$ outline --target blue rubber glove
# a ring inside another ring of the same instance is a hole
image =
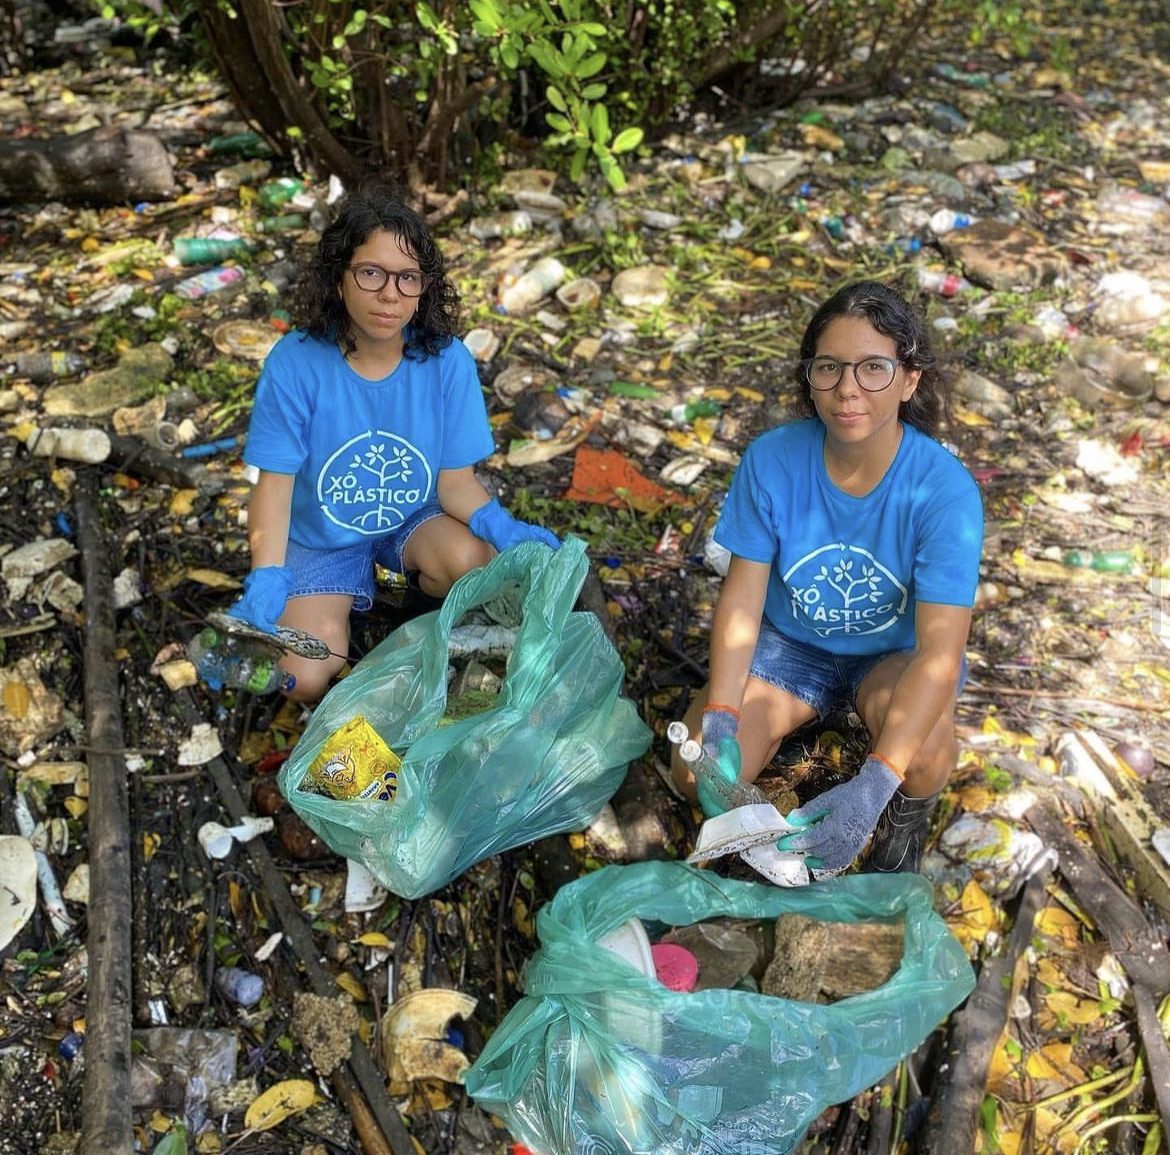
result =
[[[700,772],[696,774],[696,790],[701,810],[706,818],[715,817],[728,811],[731,807],[719,789],[720,783],[730,790],[738,782],[741,770],[742,754],[737,738],[732,735],[722,737],[719,741],[717,758],[709,759],[706,741],[704,741],[704,752],[706,764],[714,766],[719,780],[718,784],[709,784]],[[706,739],[706,728],[704,724],[704,739]]]
[[[531,540],[542,542],[554,550],[558,549],[561,543],[557,537],[548,529],[515,519],[500,503],[498,499],[494,498],[474,512],[467,525],[474,535],[487,542],[500,552],[520,543]]]
[[[781,838],[776,844],[778,850],[804,852],[808,866],[816,870],[838,870],[848,866],[858,855],[873,831],[887,803],[900,785],[899,777],[882,758],[870,754],[854,778],[832,788],[786,816],[788,823],[800,829]]]
[[[703,712],[701,722],[701,744],[712,758],[719,759],[722,740],[729,737],[737,738],[739,716],[737,711],[721,705],[708,705]]]
[[[278,621],[285,608],[290,586],[290,573],[285,566],[266,566],[252,570],[243,581],[244,595],[226,610],[229,616],[241,619],[266,632],[275,632]]]

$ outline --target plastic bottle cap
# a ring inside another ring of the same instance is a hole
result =
[[[651,947],[657,979],[669,989],[676,992],[688,992],[694,989],[698,978],[699,966],[696,956],[690,951],[681,945],[670,943],[655,944]]]

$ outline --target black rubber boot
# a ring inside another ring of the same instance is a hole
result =
[[[863,868],[863,872],[918,872],[929,827],[930,817],[942,791],[926,797],[910,797],[898,790],[891,798],[880,818],[872,840],[869,855]]]

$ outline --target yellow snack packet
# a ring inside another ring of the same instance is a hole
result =
[[[397,790],[397,773],[402,761],[387,745],[364,716],[359,715],[350,720],[327,739],[306,773],[305,786],[338,799],[393,801]]]

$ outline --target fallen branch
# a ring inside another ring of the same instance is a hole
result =
[[[340,1100],[344,1103],[367,1155],[414,1155],[415,1150],[410,1137],[386,1093],[384,1081],[362,1039],[354,1037],[349,1059],[331,1074],[331,1083]],[[253,839],[246,844],[246,849],[262,883],[263,893],[274,909],[286,942],[290,945],[314,993],[325,998],[336,997],[336,986],[319,962],[319,950],[302,913],[292,898],[284,878],[261,839]],[[250,812],[224,760],[217,757],[205,764],[233,824],[238,823]],[[176,705],[188,723],[204,720],[187,691],[175,696]]]
[[[86,1015],[86,1058],[83,1089],[82,1155],[107,1155],[134,1149],[130,1087],[132,1009],[131,926],[131,842],[128,794],[117,668],[113,659],[116,648],[111,550],[102,532],[97,501],[97,477],[91,469],[79,474],[75,503],[85,598],[84,692],[89,772],[89,830],[88,973]]]
[[[1170,713],[1170,703],[1162,703],[1155,700],[1146,700],[1103,698],[1072,692],[1053,691],[1049,689],[1000,686],[984,686],[968,681],[964,687],[964,694],[971,693],[989,696],[1013,696],[1080,702],[1089,705],[1101,705],[1140,711],[1160,713]]]
[[[1031,827],[1060,854],[1061,872],[1079,903],[1108,941],[1110,949],[1131,980],[1137,1022],[1165,1135],[1170,1135],[1170,1051],[1155,1008],[1155,1000],[1170,990],[1170,957],[1165,940],[1149,923],[1136,903],[1105,873],[1098,861],[1081,846],[1059,817],[1046,804],[1036,804],[1025,815]]]
[[[971,1155],[975,1144],[991,1058],[1006,1026],[1013,991],[1016,966],[1031,942],[1034,921],[1045,900],[1046,886],[1056,863],[1056,855],[1047,850],[1038,857],[1021,895],[1011,935],[1002,954],[982,963],[975,992],[952,1018],[948,1046],[917,1150],[922,1155]]]

